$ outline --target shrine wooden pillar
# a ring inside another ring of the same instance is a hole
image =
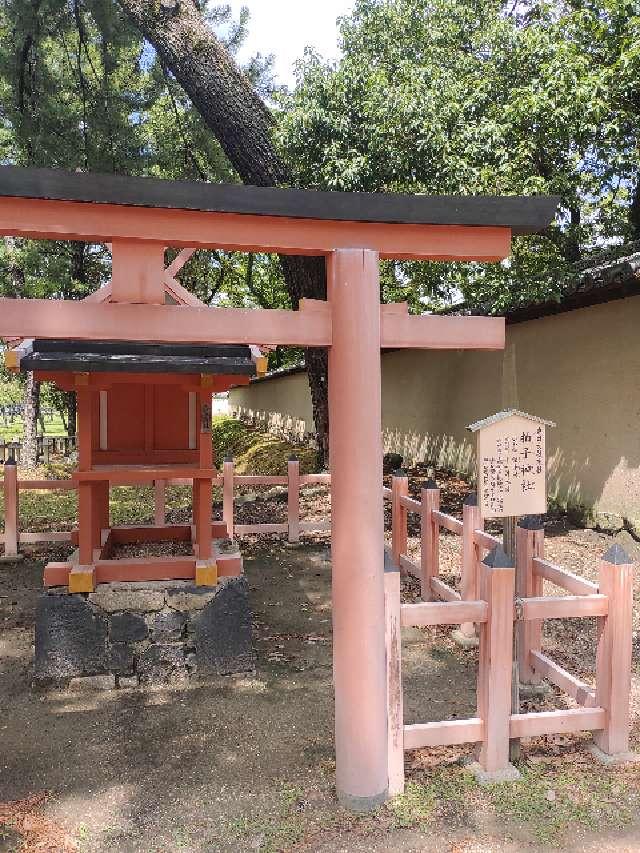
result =
[[[77,410],[78,468],[79,472],[86,472],[91,469],[92,449],[92,431],[91,390],[88,384],[88,378],[85,374],[76,376]],[[80,481],[78,491],[79,564],[85,566],[93,565],[93,550],[95,546],[96,524],[96,509],[91,482]]]
[[[198,557],[200,561],[210,561],[212,554],[212,481],[210,476],[204,478],[194,479],[193,509],[196,532],[196,542],[198,546]],[[203,377],[202,382],[203,386],[199,393],[199,417],[200,423],[198,444],[199,450],[199,468],[204,469],[211,469],[213,464],[213,457],[211,427],[211,386],[210,377]]]
[[[338,796],[343,805],[355,811],[371,811],[388,797],[387,749],[382,470],[379,257],[375,251],[359,249],[336,250],[328,259],[328,293],[332,316],[332,344],[329,350],[329,391],[332,522],[333,665],[335,694],[336,782]]]

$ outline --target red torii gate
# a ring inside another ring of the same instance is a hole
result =
[[[329,348],[330,457],[332,484],[333,647],[335,695],[336,785],[342,803],[362,811],[383,802],[388,792],[383,575],[382,439],[380,348],[474,349],[493,350],[504,348],[504,319],[481,317],[410,316],[405,305],[379,305],[379,258],[496,262],[509,256],[512,235],[535,233],[549,225],[558,201],[549,197],[438,197],[356,193],[350,194],[204,184],[2,167],[0,171],[0,235],[112,243],[113,275],[108,302],[97,299],[84,302],[0,299],[0,336],[7,338],[49,338],[173,343],[245,343]],[[298,311],[227,309],[165,304],[165,277],[174,273],[163,268],[165,246],[323,256],[327,259],[328,301],[302,300]]]

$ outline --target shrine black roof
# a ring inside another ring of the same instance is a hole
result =
[[[538,233],[549,225],[555,214],[559,199],[551,196],[439,196],[357,192],[351,193],[164,180],[106,174],[69,172],[61,170],[0,166],[0,196],[98,203],[133,206],[323,220],[389,223],[510,227],[514,235]]]
[[[250,348],[244,345],[207,345],[139,343],[122,341],[103,341],[36,339],[27,353],[20,359],[20,369],[26,371],[38,370],[51,371],[161,373],[216,374],[255,376],[256,371]]]

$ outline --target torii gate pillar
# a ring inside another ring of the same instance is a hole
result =
[[[332,521],[333,668],[335,693],[336,782],[340,802],[352,810],[369,811],[388,798],[384,617],[382,462],[379,255],[369,249],[336,250],[328,259],[328,294],[332,317],[332,344],[329,350],[329,390]]]

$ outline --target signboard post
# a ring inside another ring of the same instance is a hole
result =
[[[516,558],[516,528],[519,517],[526,515],[540,515],[547,512],[546,470],[546,426],[556,426],[553,423],[511,408],[470,425],[468,429],[477,434],[477,490],[481,518],[503,518],[503,548],[516,565],[516,593],[523,587]],[[518,660],[519,630],[515,629],[513,642],[512,713],[519,713],[520,707]],[[518,739],[511,739],[510,760],[519,758],[520,743]]]

